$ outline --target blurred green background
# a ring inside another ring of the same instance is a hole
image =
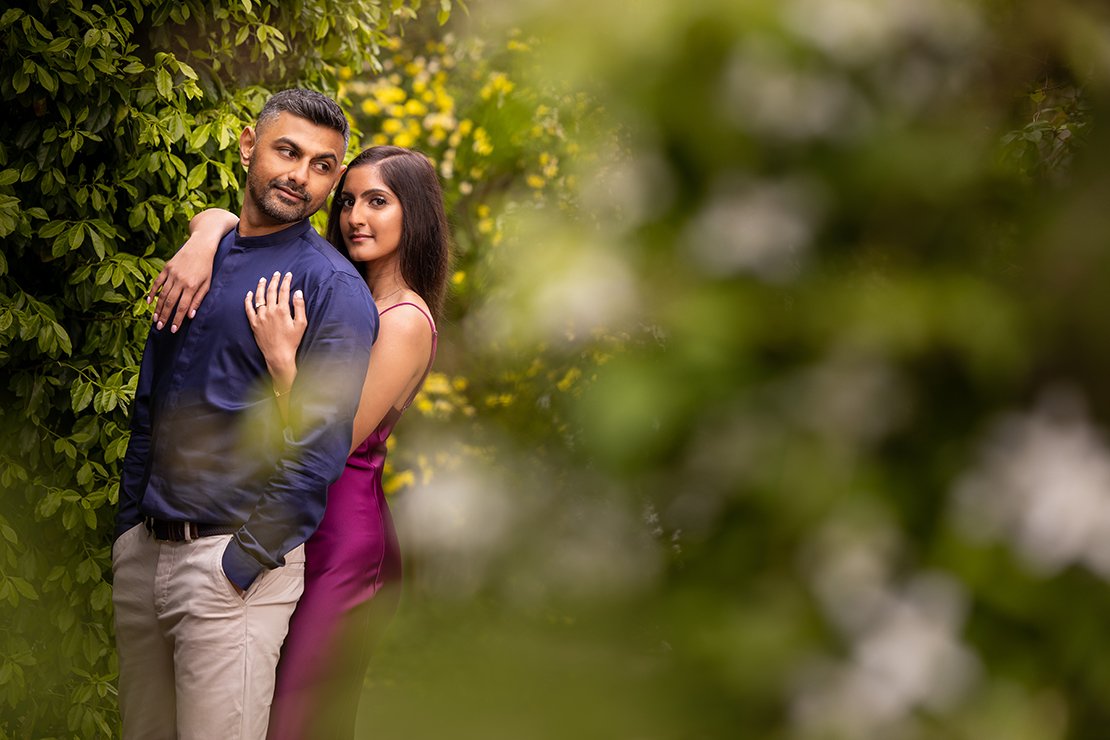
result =
[[[2,125],[0,318],[3,415],[0,597],[13,606],[0,623],[0,733],[8,737],[93,736],[115,725],[107,565],[114,478],[147,308],[138,298],[199,207],[237,202],[238,170],[222,152],[271,89],[298,82],[334,92],[354,118],[358,147],[382,141],[417,147],[434,157],[445,184],[458,253],[436,372],[398,433],[388,480],[406,559],[405,597],[368,675],[359,731],[368,738],[1105,738],[1110,669],[1100,658],[1110,617],[1110,454],[1104,429],[1110,414],[1109,141],[1100,121],[1110,82],[1110,12],[1100,3],[1065,0],[662,0],[359,4],[359,15],[332,2],[184,4],[192,15],[137,1],[105,5],[147,18],[109,40],[87,35],[108,22],[75,1],[4,13],[3,97],[21,116]],[[81,49],[113,66],[81,78]]]

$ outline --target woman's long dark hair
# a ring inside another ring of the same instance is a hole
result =
[[[440,317],[444,303],[450,259],[450,243],[441,187],[434,167],[426,156],[414,150],[393,146],[373,146],[358,154],[348,165],[338,184],[329,211],[326,233],[328,240],[345,256],[350,259],[340,226],[340,217],[343,207],[342,193],[349,173],[359,166],[376,165],[383,181],[398,197],[402,210],[402,232],[398,248],[401,276],[408,285],[425,300],[435,319]],[[356,267],[365,274],[365,266],[355,262]]]

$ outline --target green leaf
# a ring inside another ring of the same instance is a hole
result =
[[[201,162],[192,168],[189,172],[186,184],[189,189],[194,190],[198,188],[205,181],[207,174],[207,162]]]
[[[14,169],[4,169],[0,174],[0,186],[6,186],[18,181],[19,177],[19,172]]]
[[[30,583],[21,577],[12,576],[10,579],[13,585],[22,596],[30,600],[38,600],[39,597],[37,593]]]
[[[36,72],[40,85],[49,92],[53,93],[57,91],[57,80],[49,72],[45,67],[40,66],[36,66]]]
[[[208,140],[210,136],[211,123],[198,126],[189,134],[189,144],[192,149],[199,150]]]
[[[79,522],[80,513],[77,507],[67,506],[62,514],[62,526],[68,531],[73,530]]]
[[[172,78],[165,68],[159,68],[156,73],[155,78],[156,89],[161,97],[168,98],[172,95]]]
[[[0,29],[6,28],[24,15],[24,11],[16,8],[10,8],[0,16]]]
[[[62,437],[56,440],[54,447],[55,452],[63,454],[72,462],[76,462],[77,449],[70,439]]]
[[[17,94],[21,94],[28,89],[30,82],[29,76],[22,70],[17,70],[13,76],[13,89]]]
[[[144,65],[140,62],[134,61],[125,66],[121,71],[127,74],[136,75],[142,73],[145,69]]]
[[[92,50],[88,46],[84,46],[79,47],[75,55],[75,69],[79,71],[87,67],[91,58]]]
[[[53,330],[58,346],[64,354],[68,355],[72,354],[72,344],[69,336],[65,329],[59,323],[54,323],[52,326]]]
[[[93,398],[94,387],[92,382],[81,380],[75,383],[71,390],[71,404],[72,410],[76,413],[81,411],[87,407]]]
[[[62,256],[70,251],[67,235],[59,235],[54,241],[52,245],[51,252],[53,257],[57,258]]]
[[[72,251],[80,247],[84,240],[86,226],[78,222],[68,233],[69,246]]]
[[[106,253],[104,240],[96,229],[90,229],[89,234],[90,243],[99,259],[104,259]]]

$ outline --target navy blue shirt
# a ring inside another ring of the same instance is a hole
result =
[[[378,326],[377,310],[365,282],[356,269],[304,220],[271,235],[244,238],[234,229],[219,244],[209,291],[195,317],[175,333],[151,329],[144,352],[132,413],[130,442],[122,466],[116,536],[148,517],[238,528],[222,558],[227,577],[245,590],[263,570],[284,565],[283,555],[307,539],[317,527],[324,513],[327,487],[341,474],[350,448],[353,422]],[[265,360],[252,334],[244,308],[245,294],[276,271],[293,273],[293,289],[303,290],[309,326],[297,352],[298,373],[290,395],[290,420],[285,425],[279,414]]]

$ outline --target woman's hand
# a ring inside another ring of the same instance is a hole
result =
[[[221,239],[239,221],[235,215],[221,209],[208,209],[196,215],[190,223],[191,236],[174,257],[167,262],[156,278],[147,296],[148,303],[156,300],[153,318],[159,331],[169,323],[172,334],[181,327],[186,316],[192,319],[209,289],[214,257]]]
[[[290,310],[290,293],[292,274],[287,272],[282,280],[280,273],[275,272],[269,281],[265,278],[260,279],[256,291],[249,291],[245,298],[245,310],[256,341],[266,360],[268,369],[273,381],[275,393],[282,396],[289,391],[296,375],[296,353],[307,326],[304,298],[301,291],[297,289],[292,298],[292,314]]]

